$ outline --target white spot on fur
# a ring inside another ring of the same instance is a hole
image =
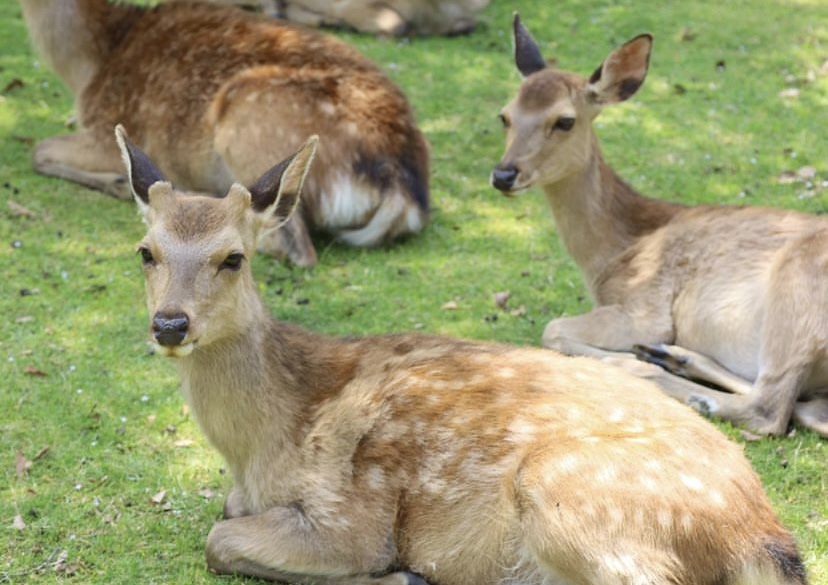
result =
[[[507,367],[504,367],[497,370],[497,376],[508,379],[515,377],[515,369]]]
[[[384,470],[377,466],[373,466],[366,471],[366,481],[369,488],[376,490],[383,490],[385,487],[385,483],[386,479]]]
[[[643,475],[639,477],[639,482],[643,488],[649,491],[655,492],[659,491],[659,484],[654,478],[650,476]]]
[[[607,466],[598,472],[595,477],[596,482],[601,483],[607,484],[612,482],[616,479],[618,474],[617,470],[614,466]]]
[[[522,444],[530,441],[535,436],[537,429],[536,425],[522,418],[516,418],[510,423],[508,428],[509,434],[506,439],[508,441],[513,443]]]
[[[704,488],[704,483],[697,477],[680,473],[679,476],[680,481],[689,489],[693,491],[702,491]]]
[[[613,410],[610,414],[608,418],[608,422],[616,423],[620,422],[624,419],[625,415],[624,409],[620,407]]]
[[[336,107],[331,103],[326,101],[318,104],[319,109],[322,114],[328,116],[333,116],[336,112]]]
[[[568,454],[561,459],[558,463],[558,468],[563,471],[568,472],[574,471],[578,467],[581,462],[580,458],[574,454]]]
[[[710,490],[709,495],[710,499],[714,505],[723,508],[727,504],[722,494],[717,490]]]
[[[673,516],[670,510],[665,508],[662,508],[657,511],[656,519],[660,527],[666,530],[670,529],[673,523]]]

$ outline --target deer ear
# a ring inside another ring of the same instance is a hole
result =
[[[652,34],[641,34],[611,52],[602,64],[595,71],[590,78],[587,88],[587,99],[595,105],[602,105],[623,102],[636,93],[646,78],[653,41]]]
[[[249,189],[252,199],[252,206],[255,211],[275,220],[274,228],[282,224],[289,219],[299,203],[302,189],[317,149],[319,138],[313,134],[305,143],[298,152],[279,163],[262,175]]]
[[[116,140],[121,151],[121,155],[125,166],[131,191],[142,213],[146,216],[149,206],[149,189],[155,183],[167,180],[147,155],[129,140],[123,126],[118,124],[115,129]]]
[[[515,11],[513,21],[514,56],[516,65],[523,77],[527,77],[533,73],[546,68],[547,65],[536,42],[523,24],[517,12]]]

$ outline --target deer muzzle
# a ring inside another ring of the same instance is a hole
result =
[[[152,320],[152,334],[155,341],[160,345],[164,347],[173,347],[181,345],[188,333],[190,324],[188,316],[184,313],[165,314],[161,313],[156,313]]]

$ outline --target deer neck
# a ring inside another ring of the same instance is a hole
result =
[[[578,265],[594,299],[596,284],[616,258],[643,236],[667,223],[681,207],[644,197],[628,186],[604,161],[596,140],[592,154],[581,170],[554,183],[544,185],[544,190],[552,211],[559,234],[569,253]]]
[[[77,99],[101,67],[116,36],[123,35],[127,31],[126,18],[136,8],[109,4],[106,0],[21,0],[22,9],[33,45],[41,57],[69,88]]]
[[[200,427],[210,442],[223,456],[237,481],[244,483],[248,468],[257,456],[265,452],[288,453],[295,447],[300,414],[305,407],[291,371],[294,365],[286,361],[285,354],[293,356],[293,352],[283,352],[279,346],[279,324],[263,313],[258,324],[237,337],[196,349],[188,356],[177,360],[182,380],[182,393]]]

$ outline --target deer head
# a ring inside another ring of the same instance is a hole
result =
[[[611,52],[589,78],[556,69],[545,62],[537,44],[516,13],[513,24],[515,63],[524,80],[516,97],[502,109],[500,118],[506,131],[506,152],[491,174],[491,184],[506,195],[514,195],[536,184],[546,185],[555,183],[584,168],[599,148],[591,124],[604,106],[624,101],[633,95],[643,83],[647,73],[653,36],[646,34],[638,36]]]
[[[115,131],[126,169],[131,190],[148,228],[147,234],[138,246],[145,273],[152,343],[161,354],[179,357],[188,356],[195,348],[240,335],[260,316],[258,294],[252,278],[249,260],[255,254],[258,237],[264,225],[273,218],[283,224],[296,209],[303,184],[317,147],[318,137],[312,136],[297,153],[274,166],[249,187],[234,183],[223,198],[176,191],[145,153],[129,141],[121,125]]]

